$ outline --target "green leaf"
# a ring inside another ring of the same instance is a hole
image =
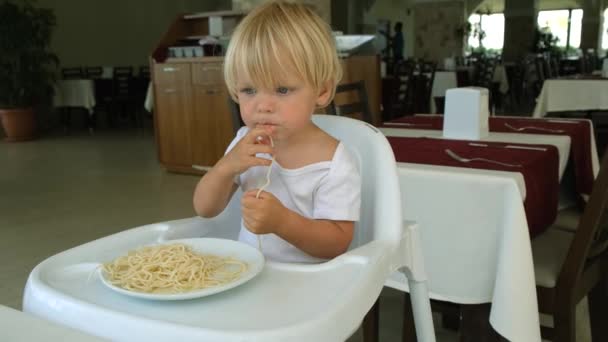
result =
[[[35,8],[33,0],[0,0],[0,108],[9,108],[30,107],[42,103],[48,103],[52,95],[59,63],[59,58],[49,49],[53,31],[56,25],[56,17],[51,9]]]

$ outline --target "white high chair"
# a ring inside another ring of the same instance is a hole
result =
[[[199,299],[179,301],[156,301],[137,299],[119,294],[106,288],[97,277],[89,277],[99,263],[109,260],[141,245],[181,238],[199,237],[203,236],[236,239],[240,226],[240,194],[236,194],[222,214],[213,219],[193,218],[141,226],[84,244],[51,257],[41,263],[31,272],[25,289],[23,309],[49,320],[104,338],[127,341],[162,340],[199,341],[344,341],[355,331],[379,295],[385,281],[392,272],[399,270],[407,274],[411,291],[416,327],[420,341],[435,341],[431,314],[416,223],[402,222],[400,193],[394,156],[384,136],[373,127],[363,122],[343,117],[315,115],[313,121],[330,134],[344,142],[359,160],[362,179],[361,221],[357,223],[355,238],[348,252],[325,263],[313,265],[302,265],[267,262],[262,272],[248,282],[228,291]]]

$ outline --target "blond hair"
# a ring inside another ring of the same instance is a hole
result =
[[[267,89],[272,89],[281,84],[281,76],[292,71],[300,79],[317,91],[328,85],[332,93],[328,101],[332,100],[335,94],[335,87],[342,77],[342,71],[335,44],[335,40],[327,23],[307,5],[284,1],[269,1],[252,10],[241,22],[233,33],[226,53],[224,65],[224,76],[228,90],[233,99],[237,102],[237,83],[243,76],[255,85]]]

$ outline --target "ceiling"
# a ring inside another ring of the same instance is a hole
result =
[[[541,10],[565,9],[572,8],[581,8],[583,0],[538,0],[538,9]],[[473,12],[479,11],[496,13],[497,12],[504,12],[504,4],[505,0],[484,0],[477,7]]]

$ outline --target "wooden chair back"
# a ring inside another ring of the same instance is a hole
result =
[[[357,97],[357,100],[349,103],[342,103],[338,104],[336,99],[333,100],[327,108],[328,114],[351,117],[352,118],[357,118],[369,123],[372,123],[372,118],[369,106],[367,93],[364,80],[361,80],[356,82],[338,85],[336,89],[336,97],[345,93],[350,100],[353,96],[348,96],[349,93],[356,93]]]

